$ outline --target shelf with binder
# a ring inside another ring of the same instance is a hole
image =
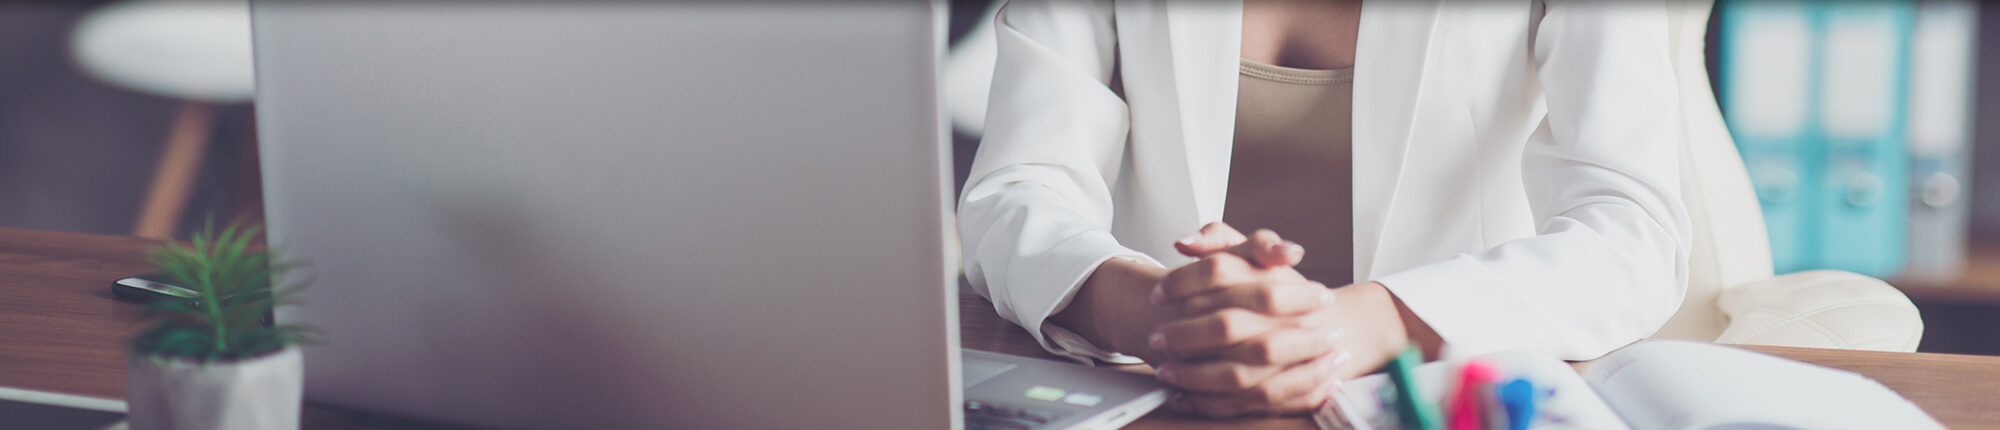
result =
[[[1775,269],[1780,273],[1822,269],[1846,270],[1893,281],[1893,285],[1982,296],[1984,291],[1951,288],[1969,283],[1994,287],[1992,302],[2000,303],[2000,272],[1988,283],[1982,278],[1960,279],[1960,268],[2000,264],[2000,244],[1966,253],[1974,82],[1976,78],[1979,3],[1965,0],[1898,0],[1858,3],[1769,2],[1726,0],[1718,4],[1720,102],[1757,191],[1769,234]]]
[[[1965,252],[1965,264],[1957,276],[1940,279],[1922,279],[1892,278],[1887,281],[1900,289],[1914,301],[1923,302],[1978,303],[2000,304],[2000,241],[1975,241],[1969,244]]]

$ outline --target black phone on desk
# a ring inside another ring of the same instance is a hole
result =
[[[115,297],[125,300],[144,303],[163,299],[186,300],[193,300],[197,297],[197,293],[190,289],[175,285],[168,281],[168,276],[163,273],[156,272],[147,274],[120,279],[114,282],[112,289]]]
[[[170,277],[164,273],[156,272],[147,274],[120,279],[114,282],[112,289],[115,297],[123,300],[141,303],[148,303],[161,300],[180,300],[199,305],[198,293],[194,290],[173,284]],[[274,324],[274,318],[270,312],[266,312],[258,321],[267,327]]]

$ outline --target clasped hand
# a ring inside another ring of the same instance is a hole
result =
[[[1247,237],[1223,223],[1213,223],[1177,242],[1176,249],[1200,260],[1169,272],[1152,293],[1153,304],[1175,308],[1183,317],[1162,325],[1148,336],[1148,346],[1166,359],[1156,365],[1159,379],[1184,391],[1169,407],[1209,417],[1307,412],[1325,402],[1340,383],[1343,367],[1352,362],[1352,354],[1341,347],[1340,315],[1334,312],[1336,293],[1325,285],[1306,279],[1293,267],[1303,259],[1304,249],[1266,229]]]

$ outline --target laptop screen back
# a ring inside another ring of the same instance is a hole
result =
[[[935,86],[943,32],[941,5],[925,2],[359,2],[254,0],[259,126],[270,240],[319,281],[278,318],[324,327],[329,343],[306,350],[308,401],[482,426],[536,428],[941,428],[957,422],[955,259],[948,252],[949,154]]]

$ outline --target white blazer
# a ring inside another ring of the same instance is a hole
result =
[[[1677,86],[1670,64],[1666,9],[1660,2],[1463,1],[1367,1],[1360,19],[1353,87],[1353,231],[1356,281],[1378,280],[1441,335],[1456,356],[1510,348],[1546,352],[1567,359],[1590,359],[1651,334],[1676,312],[1685,291],[1691,228],[1678,193]],[[1233,134],[1241,27],[1240,2],[1014,0],[1002,9],[995,26],[999,53],[982,141],[960,201],[959,224],[967,277],[1004,317],[1027,328],[1049,351],[1073,357],[1086,355],[1067,331],[1044,325],[1101,262],[1129,255],[1173,267],[1192,261],[1172,249],[1174,239],[1222,218]],[[1336,286],[1349,280],[1318,280]]]

